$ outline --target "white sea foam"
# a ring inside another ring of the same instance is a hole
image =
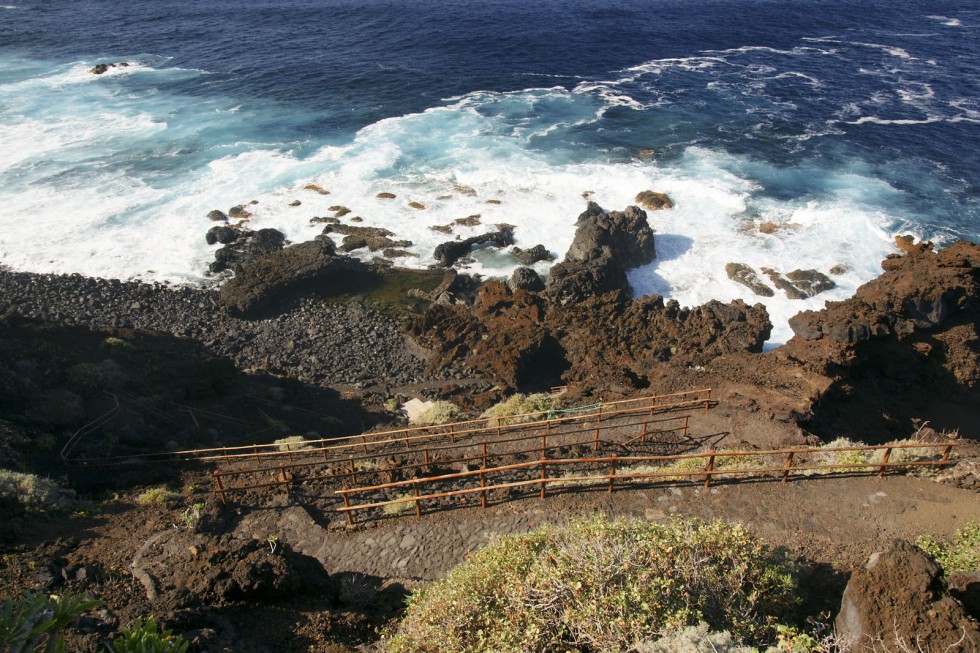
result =
[[[926,18],[941,22],[945,26],[954,27],[958,27],[963,25],[960,19],[947,17],[938,15],[930,15]]]

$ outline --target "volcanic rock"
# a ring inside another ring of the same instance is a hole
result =
[[[796,270],[789,272],[786,276],[793,284],[798,289],[807,297],[811,297],[836,287],[836,283],[826,275],[816,270],[810,269],[806,270]]]
[[[479,245],[490,245],[496,247],[504,247],[514,244],[513,228],[503,228],[496,231],[458,241],[448,241],[437,246],[433,254],[434,258],[444,267],[450,267],[463,257],[469,254],[472,249]]]
[[[330,285],[338,282],[347,282],[351,277],[365,273],[368,269],[365,264],[353,258],[335,255],[333,242],[323,237],[274,252],[247,265],[220,289],[220,304],[233,316],[252,317],[272,307],[287,295],[305,289],[329,290]]]
[[[636,196],[635,201],[648,209],[653,210],[670,209],[674,207],[672,200],[666,194],[649,190],[641,192]]]
[[[208,219],[218,222],[228,222],[228,216],[223,212],[219,210],[212,210],[207,215]]]
[[[596,258],[604,248],[608,248],[609,252],[625,270],[650,263],[656,256],[653,230],[648,225],[646,212],[632,205],[621,212],[617,211],[607,212],[594,202],[589,202],[587,209],[577,219],[575,236],[564,260],[586,261]]]
[[[915,645],[920,650],[953,650],[946,648],[958,643],[963,647],[958,650],[973,650],[980,645],[980,627],[968,617],[962,606],[948,594],[939,566],[922,551],[910,543],[896,540],[887,550],[872,555],[865,568],[854,573],[847,585],[835,624],[838,633],[850,636],[858,651],[880,650],[875,646],[897,651],[901,646]]]
[[[511,253],[522,265],[529,266],[540,261],[552,261],[555,259],[543,245],[539,244],[525,251],[517,247],[511,248]]]
[[[746,264],[732,262],[725,265],[726,273],[730,279],[747,287],[754,293],[761,296],[770,297],[774,295],[773,290],[760,280],[755,270]]]
[[[210,229],[206,235],[206,240],[207,244],[212,245],[218,243],[226,245],[233,243],[237,240],[241,232],[233,227],[225,226],[217,226]]]
[[[544,283],[536,271],[531,268],[525,267],[518,267],[513,273],[511,277],[508,281],[508,287],[515,291],[519,289],[534,292],[539,292],[545,289]]]
[[[623,292],[628,296],[632,294],[624,268],[606,247],[585,260],[567,257],[550,269],[546,284],[546,290],[550,297],[560,305],[568,305],[581,302],[590,297],[607,293]]]

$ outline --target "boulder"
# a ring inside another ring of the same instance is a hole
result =
[[[753,268],[745,264],[739,263],[731,262],[726,265],[726,273],[730,279],[747,287],[755,294],[761,296],[770,297],[774,295],[773,290],[763,283]]]
[[[206,234],[206,240],[207,244],[212,245],[218,243],[225,245],[234,243],[238,238],[241,232],[233,227],[227,226],[214,226]]]
[[[481,245],[488,245],[496,247],[504,247],[514,244],[513,228],[505,227],[497,231],[491,232],[459,241],[448,241],[437,246],[433,254],[434,258],[444,267],[450,267],[463,257],[469,254],[474,247]]]
[[[228,222],[228,217],[225,213],[221,211],[216,209],[209,212],[207,216],[210,220],[217,222]]]
[[[588,259],[567,258],[551,268],[546,283],[546,292],[559,305],[567,305],[581,302],[587,298],[607,293],[624,292],[627,296],[632,294],[624,268],[606,247]]]
[[[349,257],[336,255],[333,243],[327,238],[320,238],[273,252],[245,266],[237,275],[222,286],[220,293],[220,303],[231,315],[239,317],[250,317],[258,315],[272,307],[288,295],[306,289],[327,290],[337,282],[346,282],[352,277],[366,273],[369,267],[360,261]]]
[[[670,209],[674,207],[672,200],[664,193],[649,190],[641,192],[636,196],[635,201],[647,209],[654,210]]]
[[[806,270],[794,270],[785,275],[795,287],[807,297],[811,297],[836,287],[836,283],[826,275],[814,269]]]
[[[555,259],[543,245],[539,244],[525,251],[517,247],[511,248],[511,253],[523,266],[529,266],[540,261],[552,261]]]
[[[911,646],[921,650],[976,650],[980,645],[980,627],[968,617],[961,604],[949,595],[939,566],[917,547],[905,541],[895,541],[886,550],[872,554],[865,568],[854,573],[847,585],[835,624],[838,634],[848,636],[854,643],[853,651],[898,650]]]
[[[518,267],[513,273],[508,282],[508,286],[513,290],[521,289],[526,291],[537,292],[541,291],[545,289],[545,284],[535,270],[527,267]]]
[[[251,217],[252,213],[245,209],[244,205],[237,205],[228,210],[228,216],[231,218],[242,219],[246,219]]]

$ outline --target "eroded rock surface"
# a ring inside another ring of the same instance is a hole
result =
[[[903,646],[922,647],[918,650],[948,650],[971,651],[980,646],[980,627],[968,617],[961,604],[949,595],[938,565],[914,545],[896,540],[888,549],[872,555],[865,568],[853,574],[846,588],[835,624],[838,633],[849,635],[856,651],[901,650]]]

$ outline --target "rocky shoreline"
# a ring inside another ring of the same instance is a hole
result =
[[[0,314],[14,313],[33,320],[103,330],[118,328],[149,330],[198,341],[216,355],[228,357],[244,372],[262,371],[321,386],[365,385],[381,379],[394,386],[437,380],[450,375],[429,373],[424,358],[407,348],[398,321],[380,311],[355,302],[335,303],[325,310],[311,297],[297,298],[291,309],[267,320],[244,320],[229,316],[220,306],[218,290],[88,278],[77,275],[57,275],[16,272],[0,268]]]

